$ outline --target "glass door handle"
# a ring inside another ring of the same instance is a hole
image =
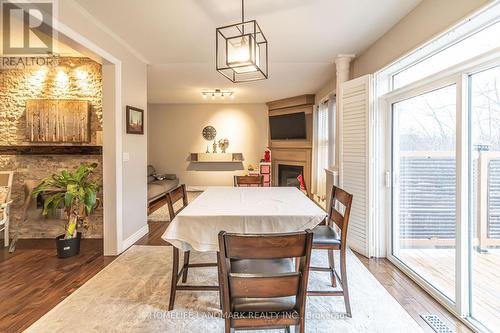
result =
[[[392,184],[391,173],[390,171],[386,171],[385,174],[385,185],[387,188],[391,188]]]

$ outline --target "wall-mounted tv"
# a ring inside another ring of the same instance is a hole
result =
[[[272,116],[269,117],[269,121],[271,140],[287,140],[306,139],[306,121],[304,112],[300,112],[298,113],[294,113],[282,115]]]

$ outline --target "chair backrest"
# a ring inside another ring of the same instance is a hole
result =
[[[328,223],[330,226],[332,222],[337,225],[341,232],[341,238],[342,244],[346,244],[347,232],[348,225],[353,196],[344,190],[333,185],[331,197],[329,213],[328,218]],[[341,209],[343,212],[342,214]]]
[[[188,205],[188,201],[186,189],[185,184],[181,184],[181,185],[167,193],[166,196],[167,203],[171,220],[183,209]],[[176,211],[174,209],[174,204],[181,199],[182,199],[183,203],[182,207]]]
[[[305,301],[312,245],[313,233],[309,230],[302,232],[282,234],[229,234],[223,231],[219,233],[219,254],[220,272],[223,297],[223,312],[228,313],[232,311],[234,298],[269,298],[295,296],[295,310],[303,317],[305,309]],[[278,259],[287,259],[291,261],[293,257],[300,262],[298,272],[292,264],[289,272],[276,273],[270,272],[268,274],[261,272],[234,273],[231,268],[233,261],[249,259],[256,259],[260,262],[265,261],[274,262]]]
[[[261,175],[257,176],[234,176],[234,186],[237,187],[253,187],[251,186],[258,187],[263,187],[263,181],[264,177]]]
[[[9,201],[11,196],[14,173],[13,171],[0,171],[0,187],[4,187],[7,188],[7,192],[4,199],[5,202]]]

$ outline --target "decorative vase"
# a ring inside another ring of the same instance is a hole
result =
[[[228,148],[229,144],[229,140],[226,138],[219,140],[218,144],[220,149],[221,149],[222,153],[226,153],[226,149]]]

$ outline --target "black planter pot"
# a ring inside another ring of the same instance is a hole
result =
[[[57,254],[59,258],[67,258],[79,254],[80,248],[81,232],[77,232],[77,237],[69,239],[64,239],[64,235],[59,235],[61,236],[56,237]]]

